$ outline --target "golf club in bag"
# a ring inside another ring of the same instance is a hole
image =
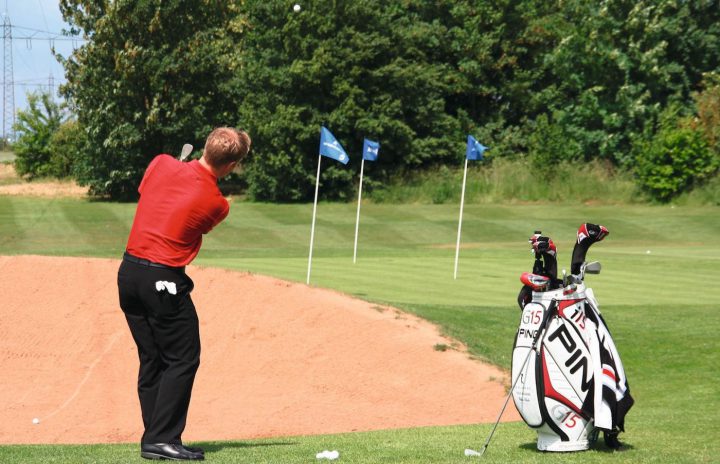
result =
[[[589,247],[609,234],[605,227],[592,224],[583,224],[579,228],[571,262],[571,275],[557,279],[557,250],[551,239],[537,231],[529,240],[536,255],[532,273],[523,273],[521,279],[523,286],[518,297],[522,314],[513,349],[512,364],[512,394],[515,405],[524,421],[538,433],[537,449],[544,451],[576,451],[589,449],[602,429],[607,446],[618,449],[621,445],[617,437],[624,428],[624,419],[633,402],[621,360],[609,331],[602,317],[593,290],[585,285],[585,274],[599,274],[601,267],[599,262],[586,263],[585,258]]]

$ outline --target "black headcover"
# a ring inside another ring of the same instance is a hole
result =
[[[529,239],[535,254],[535,261],[532,273],[550,278],[549,289],[554,289],[559,287],[561,283],[557,278],[557,252],[556,247],[552,240],[548,237],[542,236],[541,231],[535,231],[534,235]],[[518,303],[521,309],[532,300],[532,288],[523,285],[518,296]]]
[[[537,231],[529,240],[532,245],[536,260],[533,269],[533,273],[549,277],[554,285],[557,278],[557,250],[555,245],[550,237],[542,236],[541,232]]]
[[[583,263],[585,262],[586,254],[591,245],[604,239],[609,233],[608,229],[603,226],[589,223],[585,223],[580,226],[577,233],[577,240],[573,250],[571,264],[571,273],[576,275],[580,273],[580,269]]]

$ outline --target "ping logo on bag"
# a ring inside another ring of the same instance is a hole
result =
[[[581,375],[577,382],[573,382],[581,388],[582,392],[587,392],[592,384],[592,374],[589,368],[589,353],[582,340],[576,340],[571,334],[568,328],[567,324],[560,324],[555,331],[551,332],[547,339],[549,344],[553,343],[557,339],[565,349],[566,354],[570,355],[563,363],[566,368],[569,368],[569,373],[574,374],[581,369]],[[563,355],[555,350],[556,355]],[[579,337],[579,334],[575,336]]]

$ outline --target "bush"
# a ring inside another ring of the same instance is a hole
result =
[[[52,175],[52,169],[50,165],[51,155],[50,142],[53,135],[61,125],[63,118],[63,107],[53,100],[51,95],[47,93],[29,93],[28,98],[28,109],[18,112],[14,130],[19,134],[14,146],[15,156],[15,169],[20,176],[37,177]]]
[[[703,82],[704,90],[694,94],[695,105],[697,109],[697,117],[691,122],[691,126],[703,132],[711,149],[720,155],[720,73],[708,73]]]
[[[542,114],[536,119],[534,131],[530,134],[528,148],[531,162],[533,169],[541,173],[550,175],[555,170],[557,165],[562,162],[577,161],[581,161],[585,159],[581,147],[576,140],[564,131],[564,127],[550,120],[547,115]]]
[[[716,175],[702,185],[685,194],[681,195],[678,199],[672,202],[680,205],[697,206],[709,205],[720,206],[720,175]]]
[[[640,151],[637,156],[635,171],[641,187],[657,200],[666,202],[708,179],[717,171],[719,164],[718,156],[711,150],[706,139],[701,131],[687,127],[663,128],[648,142],[641,145]]]
[[[49,143],[50,158],[47,164],[47,174],[54,177],[61,178],[67,177],[73,174],[73,167],[77,158],[82,151],[86,138],[85,132],[76,120],[68,120],[61,124],[59,128],[52,134]]]

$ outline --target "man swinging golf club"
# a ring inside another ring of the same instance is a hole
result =
[[[140,197],[126,249],[117,277],[120,304],[137,347],[140,364],[138,379],[138,391],[145,433],[141,439],[141,457],[149,459],[204,460],[203,450],[183,446],[181,436],[185,427],[193,383],[200,360],[200,343],[197,313],[190,295],[194,285],[184,270],[199,252],[203,236],[228,216],[230,206],[217,187],[217,180],[229,174],[246,157],[252,141],[245,132],[227,127],[214,129],[208,136],[201,159],[185,163],[169,155],[157,155],[149,165],[139,186]]]

